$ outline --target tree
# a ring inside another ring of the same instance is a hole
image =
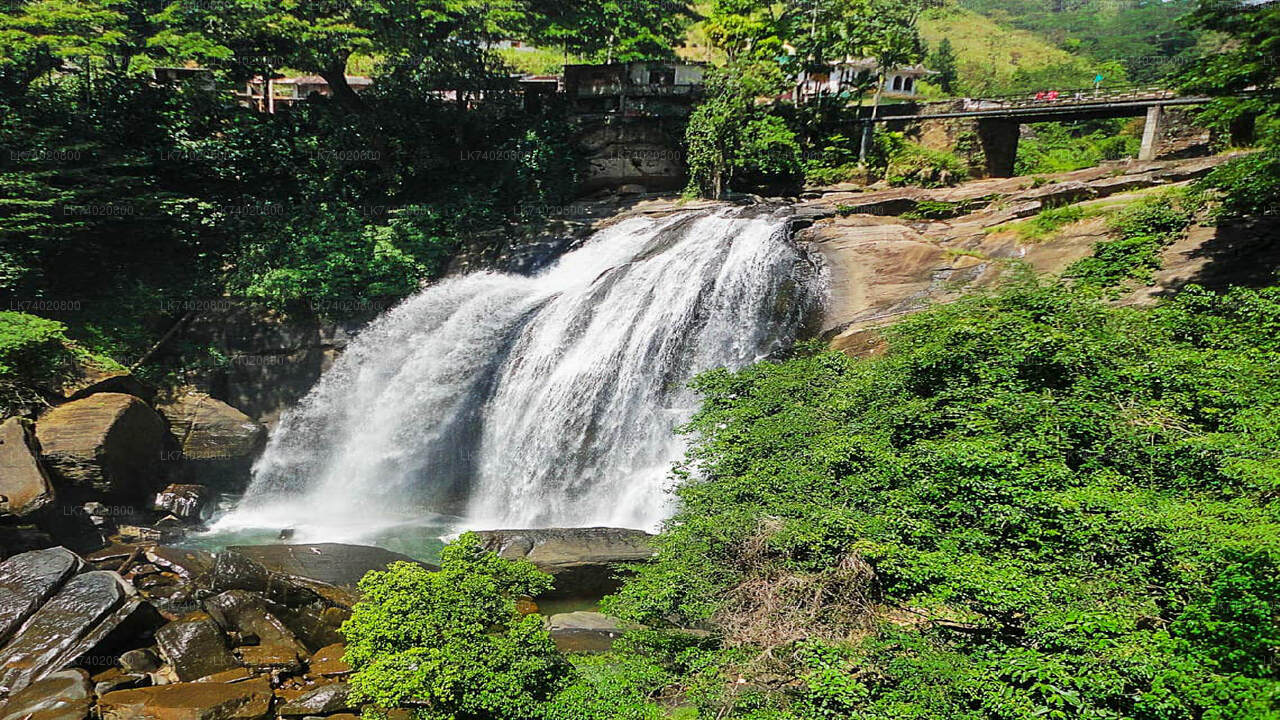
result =
[[[949,39],[944,37],[935,51],[930,57],[929,63],[938,74],[937,79],[939,84],[943,91],[949,94],[953,94],[958,74],[956,57]]]
[[[569,52],[607,62],[670,58],[693,19],[693,13],[686,0],[586,0],[562,7],[540,6],[540,17],[534,21],[535,39],[542,39],[562,45]]]
[[[394,563],[385,571],[372,571],[358,583],[363,597],[342,629],[347,639],[346,659],[354,670],[350,683],[356,700],[389,710],[407,703],[422,706],[419,717],[435,720],[521,720],[539,717],[544,703],[563,685],[571,670],[557,652],[539,614],[521,615],[516,606],[517,597],[536,595],[551,588],[551,579],[526,561],[510,561],[484,549],[477,536],[469,532],[443,550],[440,571],[432,572],[415,563]]]
[[[1280,90],[1280,44],[1276,40],[1280,35],[1280,3],[1245,0],[1201,0],[1199,7],[1185,19],[1192,28],[1221,34],[1226,42],[1186,66],[1177,78],[1185,92],[1216,96],[1215,100],[1203,110],[1201,117],[1224,129],[1244,118],[1275,114],[1275,93]],[[1238,97],[1245,90],[1255,91],[1250,97]]]

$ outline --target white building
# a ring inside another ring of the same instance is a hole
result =
[[[827,72],[805,72],[799,78],[798,91],[801,99],[825,95],[835,96],[845,92],[855,94],[863,88],[869,95],[878,73],[878,64],[873,58],[845,59],[833,64]],[[919,79],[935,73],[921,65],[894,67],[886,73],[881,90],[884,96],[907,98],[917,96]]]

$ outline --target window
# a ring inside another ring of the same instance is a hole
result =
[[[903,85],[903,89],[905,92],[912,93],[914,85],[914,78],[909,77],[905,79]]]
[[[902,76],[895,75],[893,79],[893,83],[892,88],[895,91],[901,91],[903,88],[903,80]]]
[[[675,84],[675,70],[672,68],[655,68],[649,70],[649,79],[648,81],[650,85],[662,85],[669,86]]]

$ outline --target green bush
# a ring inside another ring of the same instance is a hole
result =
[[[1125,119],[1119,119],[1072,125],[1055,122],[1032,124],[1032,135],[1019,141],[1015,170],[1018,175],[1029,175],[1039,173],[1061,173],[1095,166],[1104,161],[1136,156],[1141,142],[1141,137],[1130,130]]]
[[[1191,223],[1202,204],[1199,196],[1174,191],[1143,199],[1124,209],[1111,223],[1111,230],[1118,238],[1096,243],[1092,255],[1074,263],[1065,270],[1064,276],[1078,279],[1081,283],[1103,288],[1114,288],[1129,280],[1149,281],[1153,272],[1160,268],[1160,252],[1183,233]]]
[[[41,378],[55,372],[71,358],[64,325],[59,322],[24,313],[4,311],[0,313],[0,378],[10,377]]]
[[[533,596],[550,589],[551,579],[526,561],[511,562],[483,549],[480,539],[470,532],[442,550],[440,571],[431,572],[414,563],[394,563],[385,571],[372,571],[358,583],[363,596],[342,628],[347,640],[346,660],[352,667],[351,688],[357,701],[370,703],[374,708],[391,709],[408,703],[417,706],[416,716],[428,720],[523,720],[543,717],[546,702],[561,689],[572,671],[554,646],[539,614],[520,615],[515,602],[519,596]]]
[[[1215,192],[1221,202],[1217,212],[1222,217],[1263,216],[1280,215],[1280,147],[1273,146],[1259,152],[1233,159],[1218,167],[1196,184],[1202,190]]]
[[[1280,366],[1280,289],[1236,290],[1222,296],[1192,288],[1155,310],[1120,308],[1057,282],[1022,281],[1000,291],[923,311],[886,330],[888,353],[862,361],[823,351],[704,375],[696,382],[704,403],[689,427],[695,442],[677,477],[680,508],[658,537],[658,558],[627,583],[610,606],[628,618],[660,627],[705,628],[735,660],[719,687],[733,687],[734,671],[770,697],[771,717],[820,718],[1269,718],[1280,712],[1280,665],[1276,658],[1280,597],[1274,564],[1280,555]],[[1164,208],[1134,210],[1121,223],[1128,231],[1167,232],[1180,222]],[[706,717],[754,717],[724,696]],[[685,668],[686,684],[705,676]]]

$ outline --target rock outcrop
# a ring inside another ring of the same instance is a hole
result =
[[[89,716],[93,700],[93,695],[88,673],[79,668],[54,673],[14,694],[0,708],[0,720],[84,720]]]
[[[598,612],[578,611],[553,615],[547,620],[547,626],[552,639],[558,649],[563,652],[603,653],[611,650],[614,641],[622,635],[625,629],[618,620]]]
[[[20,517],[27,516],[52,502],[54,498],[54,490],[49,477],[40,459],[34,436],[29,422],[13,416],[0,424],[0,515],[8,514]]]
[[[142,502],[162,487],[164,457],[168,432],[164,420],[143,401],[133,396],[119,393],[98,393],[53,408],[42,415],[36,424],[36,433],[44,460],[56,483],[130,501]]]
[[[356,584],[369,570],[384,569],[392,562],[420,562],[404,555],[376,547],[327,543],[308,545],[230,546],[217,555],[212,584],[215,591],[239,589],[263,593],[274,601],[291,606],[300,606],[319,598],[333,605],[349,607],[358,599],[355,590]]]
[[[91,571],[71,578],[22,625],[0,652],[0,693],[15,693],[51,673],[67,667],[94,653],[120,627],[130,621],[135,612],[141,613],[142,602],[134,588],[116,573],[108,571]]]
[[[110,692],[99,698],[98,708],[101,720],[258,720],[269,717],[273,695],[268,678],[256,678],[238,683],[192,682]]]
[[[204,393],[189,392],[158,405],[158,409],[168,422],[171,432],[178,440],[181,451],[183,477],[186,482],[218,488],[239,489],[247,483],[251,466],[264,445],[266,436],[265,428],[247,415],[231,406]]]
[[[83,563],[77,555],[61,546],[18,554],[0,563],[0,648],[9,640],[23,623],[72,576],[82,568]]]
[[[155,638],[160,654],[172,667],[178,679],[182,681],[191,681],[236,667],[240,664],[231,652],[222,630],[207,613],[197,612],[167,624],[157,631]]]
[[[598,597],[613,591],[619,586],[617,575],[623,563],[648,561],[654,554],[650,534],[637,530],[595,527],[587,528],[509,530],[482,531],[478,533],[486,548],[506,558],[527,560],[555,578],[555,587],[547,597]]]

